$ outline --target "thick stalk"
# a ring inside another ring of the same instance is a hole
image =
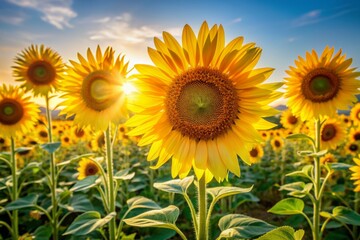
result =
[[[315,200],[313,206],[313,239],[316,240],[320,240],[320,218],[321,200],[321,196],[320,192],[321,186],[320,177],[321,179],[321,173],[320,158],[316,156],[317,157],[314,157],[314,189]],[[315,119],[315,148],[316,152],[320,152],[320,143],[321,137],[320,128],[321,128],[319,119]]]
[[[18,198],[18,185],[17,168],[17,164],[15,154],[15,142],[12,136],[11,139],[11,154],[12,174],[12,201],[16,201]],[[17,240],[19,235],[18,228],[18,210],[13,210],[12,215],[12,235],[14,240]]]
[[[198,228],[199,226],[198,235],[198,240],[207,240],[208,238],[208,230],[206,225],[207,205],[206,187],[205,172],[204,174],[199,181],[198,190],[198,198],[199,218],[198,216],[199,221]]]
[[[56,240],[58,239],[58,218],[57,214],[58,204],[56,197],[57,178],[56,167],[55,157],[55,153],[50,153],[50,177],[51,181],[50,185],[52,208],[52,227],[53,239]],[[52,132],[52,122],[50,109],[49,104],[49,97],[47,94],[46,99],[46,114],[48,126],[49,143],[53,143]]]
[[[115,200],[116,202],[114,190],[113,169],[113,154],[112,150],[111,133],[111,126],[109,123],[109,126],[105,132],[106,155],[107,172],[108,180],[108,191],[109,209],[109,213],[114,212],[115,212]],[[109,225],[109,238],[110,240],[114,240],[116,236],[116,215],[110,220]]]
[[[358,213],[360,213],[359,211],[360,209],[360,192],[355,192],[354,203],[354,211]],[[359,236],[360,238],[359,233],[359,227],[354,225],[353,228],[353,235],[355,236]]]

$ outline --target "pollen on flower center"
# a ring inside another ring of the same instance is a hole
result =
[[[313,102],[326,102],[336,97],[341,85],[341,79],[336,75],[332,72],[326,69],[322,68],[318,68],[308,73],[304,78],[301,87],[302,92],[305,98]]]
[[[180,131],[184,135],[196,140],[209,140],[226,133],[233,123],[237,116],[238,110],[238,97],[235,89],[230,80],[223,74],[216,70],[208,68],[203,67],[190,70],[177,77],[167,93],[166,101],[166,108],[170,123],[173,125],[173,129]]]
[[[46,85],[53,82],[55,80],[56,76],[56,72],[53,66],[49,63],[45,61],[41,60],[37,61],[36,61],[29,66],[27,73],[29,80],[36,85]]]
[[[110,107],[116,101],[117,97],[115,93],[116,86],[114,85],[115,81],[114,77],[110,73],[103,71],[97,71],[88,75],[83,81],[81,92],[84,101],[88,107],[92,109],[97,111],[101,111],[106,109]]]
[[[15,124],[21,120],[24,114],[24,111],[22,106],[17,101],[10,99],[3,99],[0,103],[0,123],[6,125],[11,125]]]
[[[328,125],[325,125],[322,131],[321,138],[324,141],[328,141],[334,138],[336,134],[337,131],[336,130],[335,126],[331,124],[326,124]]]

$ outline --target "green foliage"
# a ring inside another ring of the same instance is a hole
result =
[[[154,187],[160,190],[170,193],[175,193],[184,195],[189,187],[193,182],[194,180],[194,176],[190,176],[183,179],[177,179],[171,180],[164,182],[158,183],[154,183]]]
[[[60,148],[61,144],[61,142],[56,142],[52,143],[47,143],[40,145],[41,148],[51,154],[52,153],[53,153]]]
[[[303,200],[296,198],[285,198],[287,199],[283,199],[277,203],[272,208],[268,210],[268,212],[276,214],[284,215],[288,215],[301,214],[303,213],[304,205],[304,204]]]
[[[305,232],[301,229],[295,232],[296,231],[292,228],[288,226],[283,226],[275,229],[256,239],[257,240],[301,240],[303,237]]]
[[[39,194],[31,193],[25,197],[17,199],[17,200],[10,203],[5,206],[5,209],[10,211],[15,210],[26,208],[28,208],[35,207],[38,199],[38,195]]]

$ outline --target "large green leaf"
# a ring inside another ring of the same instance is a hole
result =
[[[113,178],[119,180],[131,180],[135,175],[135,173],[134,172],[130,173],[128,172],[132,169],[128,168],[126,169],[124,169],[119,171],[115,174]]]
[[[194,179],[194,176],[190,176],[183,179],[176,179],[164,182],[158,183],[154,183],[154,187],[160,190],[171,193],[185,194],[186,193],[188,188],[192,183]]]
[[[42,144],[39,146],[46,151],[51,154],[52,153],[53,153],[61,146],[61,142],[56,142],[52,143],[48,143]]]
[[[19,209],[32,207],[36,206],[38,195],[34,193],[30,193],[30,194],[22,198],[17,199],[17,200],[10,203],[5,206],[5,209],[8,210],[17,210]]]
[[[49,225],[43,225],[39,227],[38,227],[33,234],[36,240],[49,240],[52,234],[52,227]]]
[[[360,214],[357,213],[353,210],[349,208],[342,206],[338,206],[333,209],[332,214],[333,218],[334,218],[338,221],[345,224],[360,226]]]
[[[68,235],[73,234],[79,236],[88,234],[97,229],[101,227],[107,223],[114,217],[117,215],[114,211],[103,218],[102,219],[100,213],[94,211],[90,211],[82,214],[75,218],[75,219],[68,228],[66,232],[62,235]]]
[[[177,227],[176,226],[175,223],[179,215],[179,210],[176,206],[172,205],[162,209],[152,210],[142,213],[136,216],[131,218],[125,219],[124,220],[125,223],[131,226],[140,227],[156,227],[173,229]]]
[[[90,188],[96,185],[97,185],[96,179],[97,181],[98,177],[99,176],[94,175],[93,176],[89,176],[77,182],[76,183],[76,184],[69,190],[74,192],[78,191],[82,191]]]
[[[221,230],[219,238],[230,238],[230,237],[235,239],[244,238],[248,239],[249,238],[253,238],[263,234],[275,228],[276,227],[261,220],[244,215],[240,214],[230,214],[225,216],[220,219],[218,224]]]
[[[209,194],[212,196],[213,200],[215,203],[222,198],[233,195],[250,192],[252,190],[253,186],[252,186],[248,188],[230,187],[219,187],[209,188],[206,190],[208,194]]]
[[[86,195],[82,194],[75,194],[70,200],[68,205],[65,205],[59,204],[59,206],[68,210],[68,211],[75,212],[81,212],[94,211],[94,208],[90,200],[88,199]]]
[[[161,208],[157,203],[152,200],[142,196],[137,196],[132,198],[128,200],[127,199],[127,204],[129,208],[130,209],[140,208],[157,209],[161,209]]]
[[[311,190],[313,186],[313,184],[312,183],[308,183],[306,184],[303,182],[295,182],[291,183],[281,186],[279,190],[284,190],[289,191],[288,195],[301,198],[305,197]]]
[[[301,214],[303,211],[304,207],[304,203],[301,199],[293,198],[288,198],[284,199],[275,204],[272,208],[268,210],[268,212],[281,215],[288,215]]]
[[[329,164],[331,169],[338,170],[348,170],[352,165],[347,164],[343,163],[333,163]]]
[[[295,230],[291,227],[287,226],[283,226],[275,229],[256,239],[257,240],[300,240],[303,238],[304,232],[302,229],[295,232]]]

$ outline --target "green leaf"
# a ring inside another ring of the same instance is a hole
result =
[[[98,178],[98,176],[94,175],[93,176],[89,176],[77,182],[76,183],[76,184],[69,190],[74,192],[78,191],[82,191],[90,188],[96,185],[97,185],[96,181]]]
[[[304,134],[299,133],[297,134],[292,134],[286,137],[286,139],[307,139],[313,142],[315,141],[310,137]]]
[[[207,189],[207,193],[211,195],[213,199],[213,202],[216,202],[222,198],[233,195],[250,192],[252,190],[253,186],[252,186],[248,188],[230,187],[225,187],[221,186],[223,187],[219,187],[209,188]]]
[[[176,193],[184,195],[187,191],[188,188],[192,183],[194,179],[194,176],[190,176],[183,179],[176,179],[160,183],[154,183],[154,187],[160,190],[171,193]]]
[[[342,163],[331,163],[329,164],[331,169],[336,170],[347,170],[351,167],[353,166],[348,164]]]
[[[300,156],[315,157],[321,157],[325,155],[328,151],[327,148],[326,150],[318,151],[320,152],[306,151],[299,151],[298,154]]]
[[[301,240],[304,234],[304,231],[302,230],[298,230],[296,233],[295,231],[292,227],[286,226],[282,226],[272,230],[259,238],[255,239],[258,240]]]
[[[129,209],[142,208],[157,209],[161,209],[161,208],[157,203],[152,200],[142,196],[137,196],[132,198],[128,200],[127,199],[127,204],[129,208]]]
[[[128,172],[132,169],[128,168],[126,169],[124,169],[119,171],[115,174],[113,178],[115,179],[122,180],[130,180],[135,176],[135,172],[130,173]]]
[[[90,200],[88,199],[86,195],[82,194],[76,194],[70,199],[69,204],[70,205],[65,205],[59,204],[59,206],[66,209],[71,212],[81,212],[94,211],[94,208]]]
[[[357,213],[351,209],[347,207],[342,206],[338,206],[333,209],[332,214],[333,218],[334,218],[338,221],[345,224],[360,226],[360,214]]]
[[[29,151],[33,149],[32,147],[18,147],[20,148],[16,148],[15,151],[16,153],[20,153]]]
[[[301,214],[303,211],[304,207],[304,203],[301,199],[293,198],[288,198],[284,199],[275,204],[268,212],[281,215],[288,215]]]
[[[94,153],[86,153],[88,154],[83,154],[75,157],[66,161],[61,162],[57,164],[57,166],[61,166],[70,164],[72,162],[79,160],[83,158],[90,157],[94,155]]]
[[[52,227],[48,225],[43,225],[39,227],[38,227],[33,234],[36,240],[49,240],[52,234]]]
[[[313,186],[313,184],[312,183],[308,183],[306,184],[303,182],[296,182],[292,183],[286,184],[280,187],[279,190],[284,190],[289,191],[288,195],[301,198],[305,197],[311,190]]]
[[[61,146],[61,142],[56,142],[52,143],[48,143],[42,144],[39,146],[46,151],[51,154],[52,153],[53,153]]]
[[[320,211],[320,216],[324,217],[325,218],[332,218],[332,214],[328,212],[322,211],[321,213]]]
[[[34,193],[31,193],[25,197],[17,199],[17,200],[10,203],[5,206],[5,209],[8,210],[17,210],[19,209],[32,207],[36,206],[37,198],[38,200],[38,195]]]
[[[311,174],[313,171],[313,165],[307,165],[303,167],[301,171],[296,171],[285,175],[288,176],[298,176],[307,178],[311,180],[312,180],[311,175]]]
[[[179,215],[179,210],[176,206],[172,205],[162,209],[152,210],[142,213],[136,216],[131,218],[125,219],[124,220],[125,223],[131,226],[140,227],[156,227],[173,229],[177,227],[176,226],[175,223]]]
[[[228,238],[232,237],[237,239],[242,238],[250,239],[256,237],[265,233],[275,228],[276,227],[261,220],[244,215],[240,214],[230,214],[225,216],[220,219],[218,224],[221,230],[220,238]]]
[[[101,218],[101,214],[95,211],[90,211],[82,214],[75,218],[75,219],[68,228],[66,232],[62,235],[68,235],[73,234],[77,236],[80,236],[88,234],[96,229],[101,227],[107,223],[114,217],[117,215],[114,211],[103,218]]]

